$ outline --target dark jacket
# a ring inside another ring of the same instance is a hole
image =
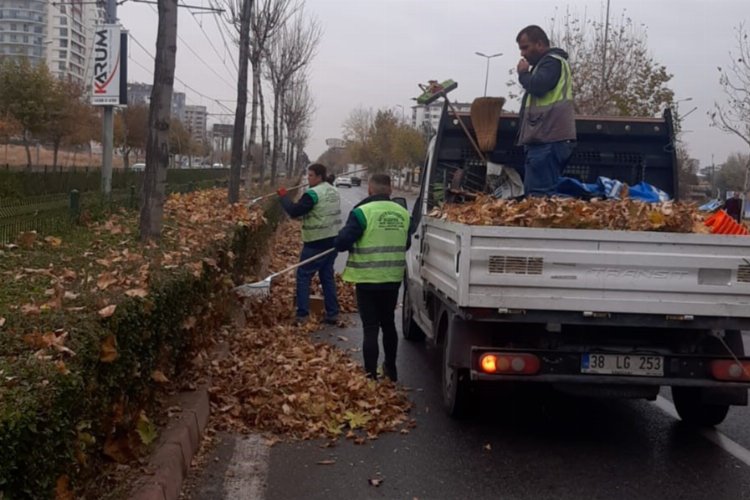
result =
[[[518,144],[545,143],[576,139],[574,111],[572,102],[559,103],[542,112],[527,109],[527,96],[542,98],[556,87],[560,79],[562,71],[562,62],[553,55],[568,59],[568,54],[560,48],[550,48],[530,71],[519,75],[519,82],[525,90],[519,115],[519,131]],[[573,85],[572,78],[569,84]]]
[[[360,220],[362,216],[361,211],[356,210],[361,206],[367,203],[378,201],[390,201],[389,195],[374,195],[366,198],[357,204],[350,213],[344,226],[335,238],[334,245],[338,252],[347,252],[351,250],[356,242],[363,236],[365,228]],[[358,283],[356,287],[369,290],[379,290],[398,289],[402,283],[399,282],[395,283]],[[407,238],[407,250],[410,246],[410,242],[411,238]]]
[[[296,204],[287,196],[280,197],[279,199],[283,209],[290,217],[295,218],[302,217],[310,212],[314,208],[315,202],[311,196],[307,193],[304,193]],[[310,248],[321,249],[328,249],[333,247],[334,237],[319,240],[306,242],[304,245]]]

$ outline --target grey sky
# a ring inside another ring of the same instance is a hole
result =
[[[351,110],[360,106],[376,109],[390,106],[398,115],[404,107],[408,119],[419,81],[454,78],[460,87],[450,95],[456,100],[469,101],[483,93],[486,62],[473,52],[504,53],[490,63],[488,95],[507,95],[508,70],[514,69],[519,57],[514,35],[527,24],[538,24],[547,29],[556,10],[569,6],[594,18],[603,18],[603,1],[489,0],[306,0],[306,11],[318,18],[325,32],[311,71],[311,86],[317,108],[308,152],[313,159],[325,150],[325,138],[342,136],[341,126]],[[726,65],[735,42],[734,29],[742,20],[750,25],[750,0],[611,0],[611,16],[619,16],[624,9],[636,24],[645,24],[652,55],[674,75],[670,85],[678,99],[693,98],[680,106],[681,114],[698,108],[686,117],[684,139],[692,155],[704,166],[711,163],[712,153],[719,164],[732,152],[744,151],[742,142],[709,126],[707,114],[715,101],[723,101],[716,67]],[[186,92],[188,103],[206,105],[211,113],[234,113],[236,50],[227,51],[213,15],[191,15],[185,8],[180,10],[176,76],[194,90],[177,81],[175,89]],[[117,12],[122,23],[153,55],[157,24],[155,6],[125,2]],[[153,61],[136,44],[131,44],[130,81],[152,82]],[[208,5],[208,0],[181,0],[181,4]],[[233,117],[214,115],[208,121],[230,122]],[[512,102],[507,107],[517,109],[519,104]],[[213,99],[226,101],[223,108]]]

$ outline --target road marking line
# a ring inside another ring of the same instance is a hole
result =
[[[728,437],[716,429],[702,429],[700,432],[701,435],[730,454],[743,463],[750,466],[750,451]],[[668,415],[676,419],[680,418],[672,402],[661,396],[657,396],[657,399],[652,404]]]
[[[262,500],[265,494],[270,452],[270,448],[263,437],[258,435],[250,435],[250,436],[236,440],[235,447],[224,481],[224,491],[227,499],[240,498],[250,500]]]

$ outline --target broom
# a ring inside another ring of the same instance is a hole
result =
[[[472,102],[471,109],[471,120],[477,140],[478,145],[482,152],[487,152],[494,150],[496,144],[499,121],[503,106],[505,102],[505,98],[501,97],[481,97],[476,99]]]

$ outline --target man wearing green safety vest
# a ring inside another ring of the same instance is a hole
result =
[[[363,353],[365,370],[369,378],[376,379],[379,354],[378,338],[381,327],[383,332],[383,348],[385,357],[383,367],[384,375],[395,382],[397,378],[396,359],[398,340],[394,317],[400,285],[403,279],[405,267],[405,255],[409,242],[408,234],[410,219],[408,211],[396,202],[390,200],[391,182],[389,175],[375,174],[370,177],[368,188],[368,196],[352,210],[345,225],[335,239],[335,247],[339,252],[348,251],[349,257],[342,277],[345,281],[355,283],[357,303],[363,326]]]
[[[287,197],[286,189],[282,187],[277,191],[283,208],[290,217],[301,217],[303,246],[300,257],[301,261],[333,248],[335,239],[342,222],[339,192],[326,181],[326,166],[317,163],[309,166],[307,172],[308,188],[296,204]],[[337,298],[334,271],[335,251],[298,268],[296,278],[296,324],[304,324],[309,318],[309,306],[310,286],[313,275],[317,272],[323,289],[325,313],[324,323],[334,324],[338,322],[339,307]]]
[[[567,53],[559,48],[551,48],[547,35],[539,26],[531,25],[521,30],[516,38],[522,57],[517,66],[518,79],[525,91],[520,112],[518,144],[523,146],[526,154],[524,169],[524,191],[527,196],[546,196],[555,194],[560,177],[576,145],[576,135],[571,71]]]

